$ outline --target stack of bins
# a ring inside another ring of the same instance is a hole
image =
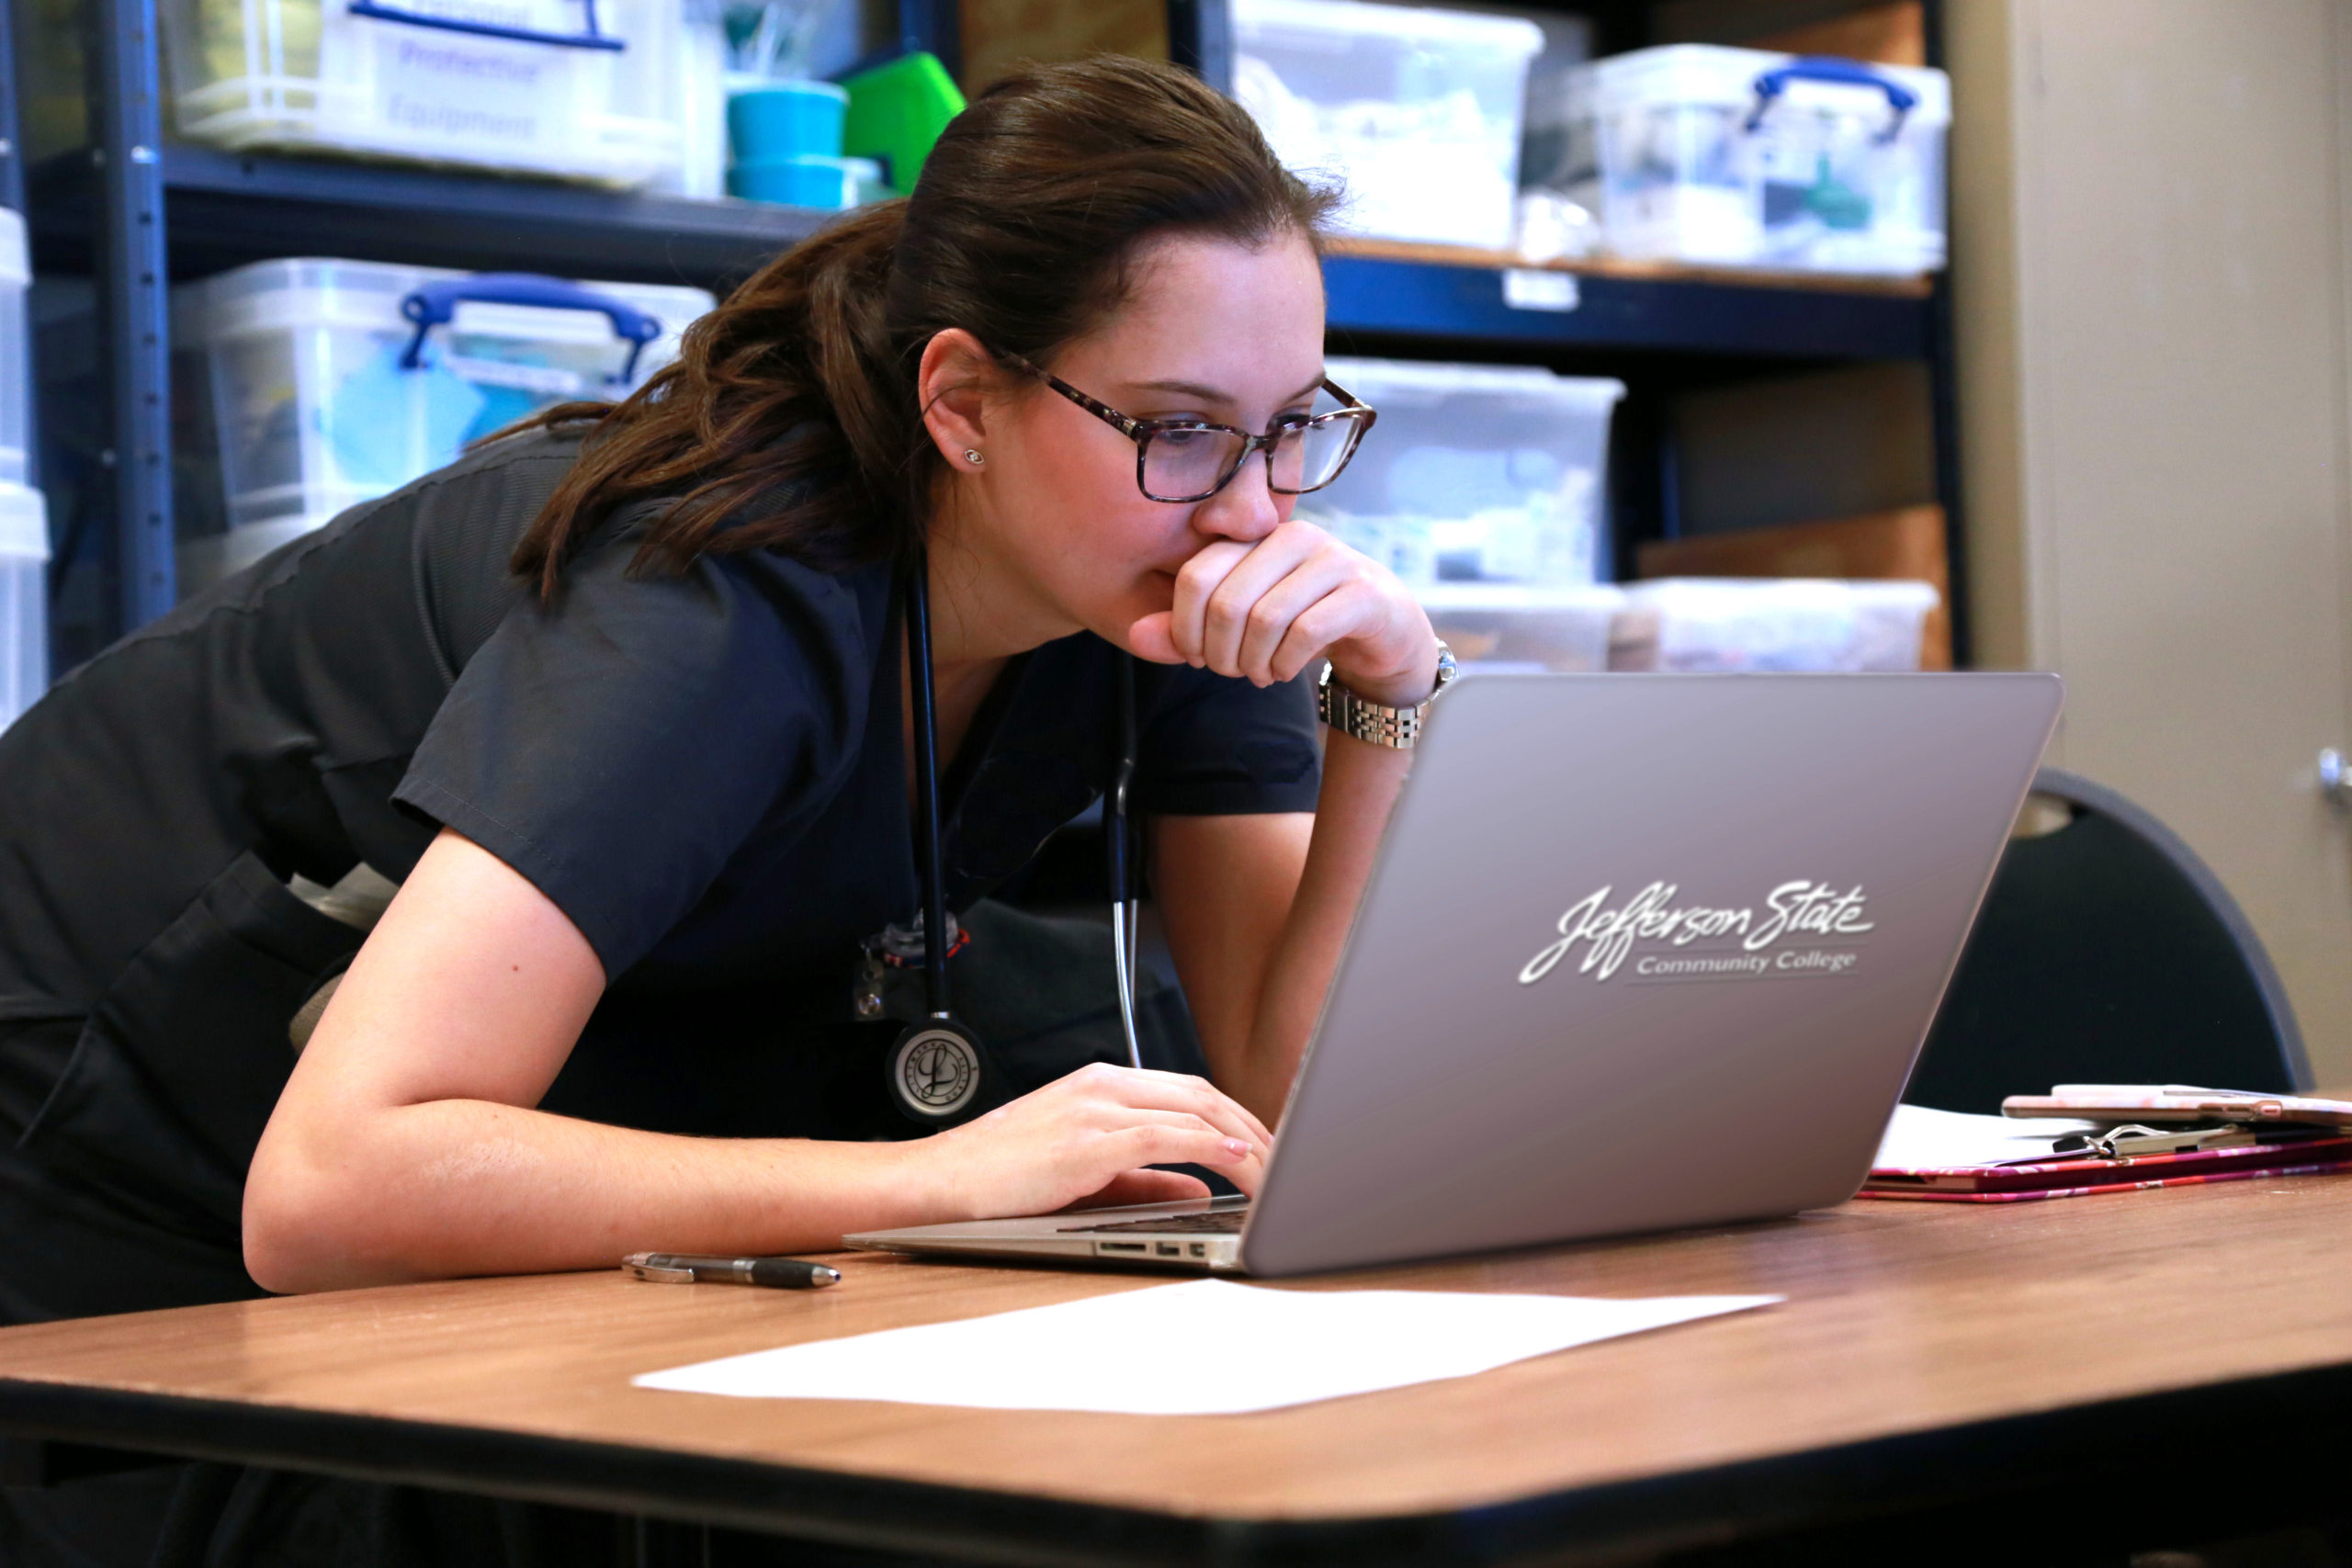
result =
[[[1393,570],[1416,594],[1464,666],[1575,671],[1606,669],[1612,617],[1623,601],[1621,591],[1598,581],[1606,504],[1609,428],[1624,384],[1612,379],[1568,378],[1533,367],[1333,358],[1327,363],[1331,379],[1377,410],[1378,419],[1348,468],[1330,488],[1302,499],[1300,512]]]
[[[256,263],[175,291],[175,382],[192,403],[190,468],[218,467],[226,533],[184,540],[179,553],[182,592],[198,592],[357,503],[386,494],[458,457],[469,444],[560,401],[623,398],[675,355],[684,327],[712,307],[712,296],[698,288],[467,274],[346,260],[310,258]],[[453,319],[423,333],[403,310],[427,288],[458,291]],[[618,333],[633,318],[651,318],[642,349]],[[461,298],[469,291],[503,293],[504,301]]]
[[[1907,671],[1920,669],[1924,623],[1940,598],[1935,586],[1916,581],[1843,581],[1792,579],[1661,579],[1632,585],[1612,633],[1610,669],[1691,672],[1795,671]]]
[[[26,298],[30,274],[25,224],[19,213],[0,208],[0,728],[4,728],[39,698],[48,682],[47,566],[50,555],[45,505],[41,494],[27,485],[30,396]]]

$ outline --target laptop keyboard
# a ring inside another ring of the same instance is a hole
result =
[[[1245,1208],[1234,1208],[1190,1214],[1061,1228],[1064,1234],[1078,1233],[1240,1234],[1249,1210]]]

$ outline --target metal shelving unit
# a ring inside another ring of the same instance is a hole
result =
[[[1944,509],[1954,661],[1968,662],[1968,610],[1949,278],[1881,287],[1779,276],[1579,265],[1565,272],[1574,282],[1510,298],[1510,258],[1372,243],[1341,248],[1325,266],[1333,350],[1419,358],[1532,362],[1566,373],[1615,375],[1630,389],[1612,425],[1611,480],[1615,551],[1622,561],[1640,541],[1679,536],[1676,457],[1666,404],[1675,395],[1697,388],[1865,361],[1910,361],[1925,367],[1930,386],[1936,499]],[[1170,0],[1170,55],[1221,87],[1231,88],[1234,49],[1227,0]],[[1570,11],[1591,21],[1595,55],[1614,54],[1650,44],[1650,0],[1518,0],[1526,8]],[[1925,0],[1929,63],[1940,65],[1941,0]]]
[[[111,476],[112,543],[107,586],[123,631],[164,615],[175,601],[170,447],[168,276],[165,258],[158,28],[153,0],[91,0],[84,8],[91,144],[92,258],[103,341],[110,347],[102,378],[112,439],[105,452]]]
[[[1925,289],[1840,289],[1656,273],[1514,268],[1507,263],[1356,254],[1343,248],[1325,264],[1329,324],[1334,333],[1422,337],[1515,348],[1609,350],[1771,359],[1911,359],[1926,357],[1929,343],[1929,297]],[[1544,302],[1521,305],[1510,299],[1513,280]],[[1538,286],[1552,278],[1559,287],[1546,291]]]
[[[156,0],[88,0],[81,8],[90,131],[88,147],[51,160],[25,179],[35,265],[43,276],[87,276],[96,302],[96,367],[103,402],[96,525],[111,635],[124,633],[166,612],[175,602],[169,284],[266,257],[325,254],[476,269],[523,269],[722,288],[813,231],[832,214],[747,203],[698,201],[391,165],[230,154],[164,140]],[[933,51],[954,66],[958,54],[956,0],[897,0],[899,43]],[[17,79],[12,32],[0,32],[0,76],[13,91]],[[0,180],[22,177],[13,137],[7,137]],[[61,554],[54,572],[88,569]]]
[[[161,185],[171,215],[165,236],[168,266],[175,279],[199,276],[258,259],[294,254],[353,255],[400,264],[487,270],[514,267],[526,257],[535,270],[647,282],[690,282],[707,287],[741,276],[775,253],[808,235],[833,213],[759,204],[698,200],[403,167],[229,153],[200,147],[168,144],[162,152]],[[37,263],[46,270],[85,271],[101,227],[106,195],[88,160],[70,154],[37,169],[31,186],[39,228]]]
[[[163,141],[154,0],[87,0],[85,41],[93,145],[34,169],[28,182],[36,265],[46,275],[85,274],[96,282],[106,426],[103,567],[117,634],[160,615],[174,602],[167,284],[272,255],[330,254],[484,270],[512,268],[722,288],[819,226],[829,214],[735,202],[707,202],[389,165],[232,154]],[[1956,636],[1964,658],[1966,623],[1945,288],[1880,288],[1597,266],[1553,273],[1532,291],[1512,286],[1506,258],[1361,244],[1341,249],[1327,265],[1334,349],[1420,357],[1510,360],[1623,377],[1632,388],[1614,444],[1619,546],[1678,532],[1664,398],[1687,388],[1823,365],[1874,360],[1924,361],[1935,384],[1937,473],[1950,533]],[[1171,52],[1212,81],[1229,84],[1232,49],[1225,0],[1169,0]],[[900,40],[956,59],[956,0],[898,0]],[[1601,52],[1646,42],[1645,0],[1586,0]]]

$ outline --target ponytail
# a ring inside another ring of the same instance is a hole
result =
[[[782,254],[684,332],[680,356],[619,405],[576,401],[547,410],[521,428],[592,424],[582,456],[518,543],[512,569],[552,597],[565,562],[597,523],[632,502],[666,494],[679,498],[652,521],[637,550],[636,569],[682,570],[698,555],[774,547],[820,561],[843,563],[888,549],[887,520],[904,500],[882,493],[901,454],[887,410],[905,376],[891,352],[883,322],[883,285],[906,213],[903,200],[866,209]]]

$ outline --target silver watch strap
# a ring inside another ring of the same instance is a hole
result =
[[[1439,660],[1437,682],[1429,699],[1406,708],[1379,704],[1363,697],[1335,679],[1330,666],[1327,661],[1317,686],[1318,716],[1324,724],[1363,742],[1392,749],[1409,750],[1417,745],[1433,703],[1455,674],[1455,664],[1450,650],[1442,639],[1438,642]]]

